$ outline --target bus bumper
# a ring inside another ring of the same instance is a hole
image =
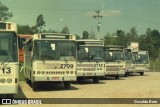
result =
[[[60,82],[65,81],[76,81],[77,79],[77,77],[75,76],[33,76],[33,81],[38,81],[36,82],[43,81],[41,82],[46,81],[51,81],[53,82],[56,81],[54,82],[58,81],[62,81]]]
[[[151,70],[149,69],[135,69],[131,72],[137,72],[135,73],[143,72],[147,72]]]
[[[117,75],[121,76],[125,75],[125,71],[105,71],[105,76],[112,76]]]
[[[104,76],[104,72],[103,71],[101,72],[97,71],[99,72],[84,71],[86,72],[78,72],[77,70],[77,77],[97,77],[95,76],[99,77],[103,77]]]
[[[17,94],[18,92],[18,85],[1,85],[0,88],[0,94]]]

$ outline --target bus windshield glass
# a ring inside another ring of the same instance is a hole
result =
[[[86,62],[91,61],[93,61],[91,62],[96,61],[104,61],[104,56],[103,47],[99,46],[79,46],[77,50],[78,55],[77,53],[78,61],[88,61]]]
[[[125,58],[126,60],[130,60],[131,62],[132,58],[132,54],[133,53],[129,52],[125,54]]]
[[[124,59],[124,52],[122,51],[116,51],[108,50],[106,51],[105,52],[105,61],[108,62],[115,62],[124,61],[125,57]]]
[[[76,53],[75,42],[73,41],[67,41],[51,40],[37,40],[35,41],[34,42],[34,60],[76,60]]]
[[[133,54],[132,57],[133,63],[136,64],[148,64],[149,63],[149,59],[148,54]]]
[[[17,37],[16,33],[12,32],[0,32],[0,61],[3,62],[13,62],[18,61],[18,52],[17,47],[18,49],[17,44]]]

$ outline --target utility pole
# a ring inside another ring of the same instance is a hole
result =
[[[93,15],[93,18],[98,19],[97,29],[99,33],[100,32],[100,28],[101,24],[100,19],[102,19],[103,16],[99,14],[102,12],[99,10],[94,11],[96,12],[96,15]]]

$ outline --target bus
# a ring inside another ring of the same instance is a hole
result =
[[[108,45],[104,46],[105,59],[106,65],[105,76],[114,77],[116,78],[114,79],[119,79],[120,76],[126,76],[126,65],[125,58],[124,47],[122,46],[111,45]]]
[[[139,50],[137,51],[132,51],[132,55],[133,67],[134,68],[132,72],[139,73],[141,74],[139,75],[144,75],[144,72],[151,70],[149,69],[150,65],[150,63],[148,51],[145,51]]]
[[[132,56],[132,49],[130,48],[125,48],[125,59],[127,67],[126,70],[126,75],[129,76],[130,74],[131,73],[132,73],[134,69],[133,65]]]
[[[19,49],[19,62],[22,63],[24,62],[24,46],[25,42],[29,40],[32,36],[33,35],[27,34],[18,34],[19,37],[21,41],[23,46],[20,48]]]
[[[24,56],[24,76],[26,80],[27,83],[31,83],[31,85],[34,92],[38,87],[39,83],[43,83],[47,82],[48,84],[53,83],[64,83],[64,87],[67,89],[69,89],[72,81],[76,81],[77,80],[76,71],[76,39],[75,35],[71,34],[50,33],[49,33],[41,33],[37,34],[34,34],[31,39],[26,42],[24,50],[25,51]]]
[[[14,95],[18,93],[18,89],[19,71],[19,60],[18,62],[19,57],[18,48],[19,48],[18,41],[17,29],[17,25],[14,23],[10,22],[6,22],[0,21],[0,94],[8,95],[6,96],[10,98],[15,96]]]
[[[103,46],[104,46],[102,41],[100,40],[93,40],[87,39],[89,40],[79,40],[75,41],[77,42],[77,80],[86,79],[93,79],[94,84],[95,83],[98,83],[100,78],[100,77],[104,77],[104,70],[105,64],[104,57]]]

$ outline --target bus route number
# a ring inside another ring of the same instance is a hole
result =
[[[2,69],[2,74],[10,74],[11,72],[11,68],[2,68],[1,71]]]
[[[61,64],[60,68],[73,68],[73,64]]]

